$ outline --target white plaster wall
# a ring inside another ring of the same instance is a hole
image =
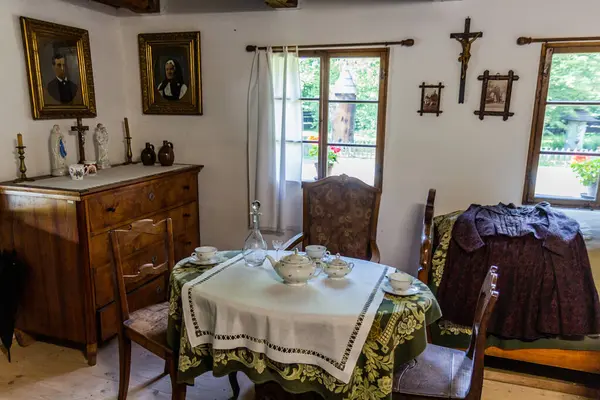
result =
[[[163,139],[173,141],[178,162],[205,164],[205,169],[200,173],[201,229],[203,241],[224,248],[240,248],[246,235],[246,94],[252,56],[244,51],[246,44],[308,44],[395,40],[413,37],[417,42],[414,48],[394,48],[391,62],[383,194],[378,236],[383,262],[413,272],[418,258],[418,239],[424,199],[430,186],[438,189],[437,212],[442,213],[466,207],[471,203],[520,202],[522,191],[539,56],[539,45],[520,47],[514,44],[518,36],[573,36],[598,35],[597,21],[600,5],[597,0],[485,0],[332,8],[309,3],[300,11],[192,15],[130,16],[122,14],[116,18],[64,5],[50,9],[39,7],[46,0],[8,0],[8,15],[2,14],[1,55],[16,55],[16,63],[0,63],[1,75],[16,77],[3,83],[8,97],[3,100],[0,115],[6,127],[0,134],[8,142],[18,129],[39,139],[38,143],[27,142],[40,159],[29,161],[34,172],[47,172],[46,138],[52,122],[31,122],[17,16],[21,14],[78,25],[90,30],[100,120],[106,121],[112,132],[118,131],[121,117],[129,114],[136,157],[147,139],[159,147]],[[180,31],[197,30],[202,32],[202,59],[205,116],[142,116],[137,41],[138,33]],[[512,68],[521,78],[514,88],[513,111],[517,114],[506,123],[500,118],[488,118],[482,123],[472,112],[478,108],[481,86],[476,77],[486,69],[503,73]],[[457,105],[460,46],[448,38],[451,32],[461,31],[467,16],[473,17],[473,30],[483,30],[486,36],[474,44],[468,83],[466,105]],[[418,86],[422,81],[446,83],[442,104],[444,113],[441,117],[417,116],[420,94]],[[5,155],[0,160],[3,177],[12,177],[14,170],[12,150],[0,146]],[[120,64],[123,69],[123,80],[116,71]],[[117,47],[120,39],[123,47],[122,54]],[[65,121],[60,124],[66,128],[72,121]]]
[[[86,149],[86,156],[91,159],[95,159],[95,151],[92,139],[94,128],[98,122],[104,123],[112,137],[110,149],[112,160],[123,162],[124,147],[121,121],[126,115],[123,85],[122,44],[120,29],[120,22],[112,8],[97,7],[99,11],[61,2],[56,0],[0,0],[0,71],[2,95],[0,101],[0,181],[16,178],[18,166],[15,155],[16,133],[22,132],[26,147],[26,163],[29,177],[50,173],[49,134],[54,124],[59,124],[67,139],[68,159],[70,163],[78,161],[75,135],[67,134],[76,121],[72,119],[34,121],[32,117],[25,60],[19,18],[23,16],[85,29],[89,30],[96,95],[98,118],[84,120],[84,124],[91,126]]]
[[[518,36],[569,36],[598,35],[597,21],[600,5],[596,0],[551,1],[545,0],[465,0],[460,2],[443,2],[403,5],[380,5],[335,9],[308,4],[300,11],[254,13],[131,17],[121,19],[127,74],[126,87],[134,120],[133,131],[157,144],[165,137],[174,143],[177,161],[205,164],[200,176],[201,219],[203,242],[227,248],[241,247],[246,233],[246,172],[245,157],[246,95],[251,55],[243,51],[246,44],[308,44],[392,40],[415,37],[415,48],[394,48],[391,64],[383,194],[378,236],[384,262],[409,271],[414,270],[418,257],[418,239],[424,199],[430,186],[438,189],[437,212],[442,213],[465,207],[472,203],[520,202],[522,191],[540,48],[539,44],[519,48],[515,43]],[[140,32],[200,30],[202,34],[202,60],[205,114],[201,117],[142,116],[141,112],[136,37]],[[513,111],[517,114],[506,123],[500,118],[489,118],[482,122],[472,112],[478,108],[481,86],[476,77],[486,69],[504,73],[513,68],[521,78],[514,87]],[[467,104],[457,105],[460,46],[448,38],[451,32],[461,31],[467,16],[473,17],[472,29],[484,31],[484,38],[474,44],[467,89]],[[420,117],[417,112],[420,95],[418,85],[424,81],[446,84],[442,117]]]

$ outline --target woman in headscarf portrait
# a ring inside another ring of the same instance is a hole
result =
[[[188,88],[184,82],[183,73],[179,63],[174,59],[170,59],[165,63],[164,70],[164,74],[165,78],[156,89],[164,99],[172,101],[177,101],[183,98],[186,93]]]

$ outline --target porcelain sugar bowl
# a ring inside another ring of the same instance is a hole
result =
[[[277,261],[267,254],[267,257],[276,272],[283,280],[285,284],[293,286],[303,286],[311,279],[321,274],[322,268],[318,267],[316,263],[308,257],[298,254],[298,250],[296,248],[293,254],[285,256],[279,261]]]
[[[323,270],[328,277],[332,279],[339,279],[343,278],[347,275],[352,271],[354,267],[354,263],[348,262],[342,260],[339,252],[333,259],[324,263],[325,265],[323,268]]]

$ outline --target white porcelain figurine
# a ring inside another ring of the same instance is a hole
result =
[[[61,176],[68,175],[69,171],[67,166],[66,159],[67,154],[66,145],[63,134],[61,133],[59,125],[54,125],[51,132],[50,139],[51,168],[51,176]]]
[[[97,164],[99,169],[106,169],[111,167],[109,159],[108,152],[109,136],[107,131],[103,124],[99,123],[95,130],[95,139],[98,146],[98,162]]]

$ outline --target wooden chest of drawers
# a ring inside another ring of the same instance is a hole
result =
[[[78,182],[65,178],[41,178],[30,184],[0,183],[0,248],[6,250],[14,249],[29,267],[25,294],[18,318],[17,327],[25,332],[61,341],[85,345],[89,365],[94,365],[98,343],[116,334],[117,321],[116,306],[114,301],[113,268],[109,243],[109,230],[128,226],[133,221],[148,218],[158,221],[168,217],[172,218],[175,238],[175,256],[178,260],[190,254],[200,244],[197,176],[202,166],[145,167],[136,165],[114,167]],[[167,297],[167,276],[162,276],[127,287],[130,312]],[[134,251],[124,264],[133,268],[155,259],[153,243],[131,243]]]

